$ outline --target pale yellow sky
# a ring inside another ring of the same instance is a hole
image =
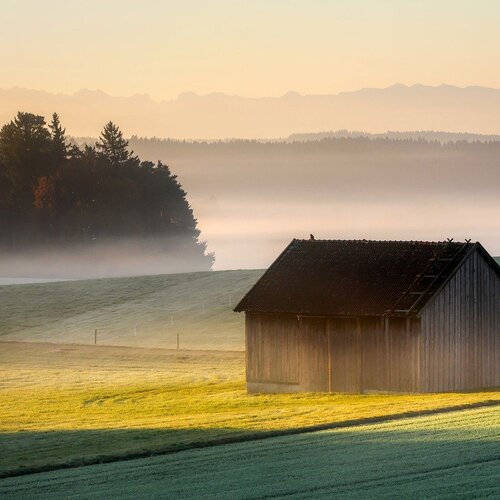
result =
[[[140,2],[129,0],[0,0],[0,88],[18,86],[70,94],[82,88],[100,89],[114,95],[148,94],[157,99],[172,99],[185,90],[202,94],[216,91],[247,96],[279,96],[291,90],[309,94],[323,94],[368,87],[384,87],[395,83],[436,85],[446,83],[462,86],[479,85],[500,88],[500,2],[495,0],[330,0],[176,1],[144,0]]]

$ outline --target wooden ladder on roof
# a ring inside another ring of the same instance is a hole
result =
[[[435,285],[441,285],[440,281],[444,282],[447,271],[455,265],[465,249],[470,245],[470,239],[465,242],[456,252],[451,253],[451,244],[454,239],[448,239],[447,244],[443,249],[437,250],[433,257],[430,258],[424,270],[416,276],[414,280],[407,290],[402,294],[391,308],[384,314],[388,316],[393,314],[409,316],[421,302],[425,298],[430,294],[434,293]]]

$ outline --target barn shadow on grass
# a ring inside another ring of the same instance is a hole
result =
[[[106,429],[35,431],[23,431],[11,433],[0,433],[0,478],[22,475],[52,470],[147,457],[218,444],[234,442],[250,438],[248,430],[231,428],[191,429],[158,429],[144,428],[142,429]]]

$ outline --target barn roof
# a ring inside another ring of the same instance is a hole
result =
[[[479,243],[459,242],[385,241],[355,240],[304,240],[294,239],[235,308],[235,311],[266,312],[327,316],[376,316],[384,314],[410,316],[418,313],[426,303],[454,273],[462,261],[475,247],[485,253],[498,270],[498,266]]]

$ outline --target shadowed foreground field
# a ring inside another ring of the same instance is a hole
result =
[[[307,498],[331,497],[340,498],[407,498],[438,497],[449,498],[498,497],[500,493],[500,413],[497,407],[462,411],[424,417],[400,419],[392,422],[273,438],[255,442],[224,445],[198,450],[191,450],[163,456],[38,474],[3,480],[0,484],[0,493],[5,497],[70,498],[141,498],[145,497],[180,498],[278,498],[282,497]]]
[[[283,431],[292,432],[299,428],[336,423],[346,423],[377,417],[384,417],[428,410],[441,410],[455,406],[500,401],[500,392],[418,395],[348,395],[332,394],[246,395],[244,380],[244,356],[242,352],[214,351],[178,351],[158,349],[7,342],[0,345],[0,476],[25,474],[31,472],[170,452],[229,441],[248,439]]]

